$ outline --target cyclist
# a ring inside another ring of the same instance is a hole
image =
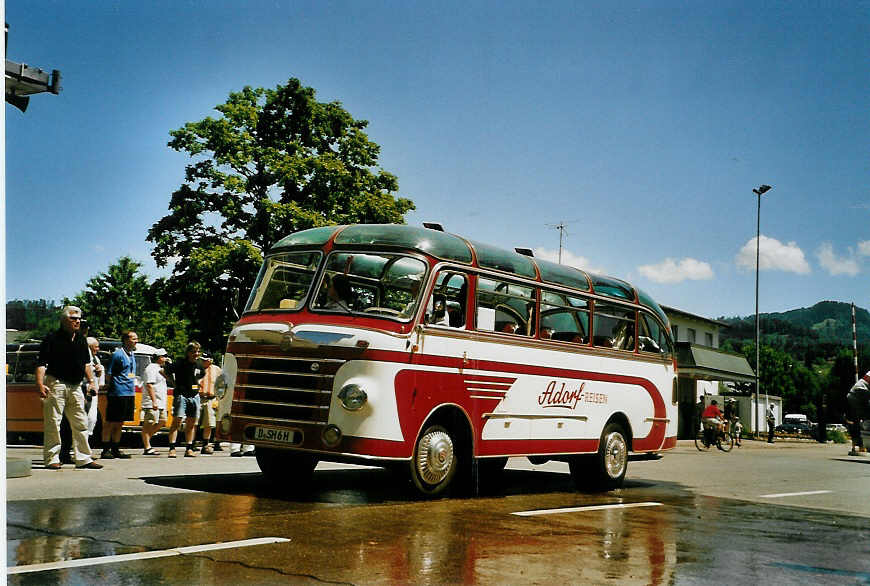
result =
[[[702,413],[701,420],[706,429],[715,429],[718,433],[722,433],[724,429],[723,420],[723,413],[718,407],[718,402],[714,399],[708,407],[706,407]]]

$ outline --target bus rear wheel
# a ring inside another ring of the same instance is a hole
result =
[[[428,497],[435,497],[447,494],[454,479],[459,465],[457,457],[457,439],[450,430],[440,425],[429,425],[420,435],[416,443],[410,464],[412,481],[419,492]]]
[[[628,463],[628,443],[624,429],[617,423],[609,423],[602,433],[598,452],[590,456],[578,456],[571,459],[569,465],[572,478],[577,486],[582,489],[610,490],[619,488],[623,485]]]
[[[308,454],[258,446],[255,453],[256,459],[260,470],[269,482],[284,482],[291,481],[295,484],[307,482],[318,462],[317,458]]]

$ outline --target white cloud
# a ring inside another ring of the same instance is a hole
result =
[[[760,240],[760,259],[759,266],[761,270],[778,270],[803,274],[809,274],[811,270],[802,250],[793,242],[784,244],[773,238],[761,235]],[[752,238],[742,247],[735,259],[737,266],[750,269],[756,269],[756,238]]]
[[[858,254],[864,256],[870,256],[870,240],[863,241],[858,241]]]
[[[590,262],[586,257],[576,255],[566,249],[563,249],[561,263],[570,266],[594,273],[604,273],[601,269],[591,267]],[[535,257],[554,262],[559,262],[559,254],[558,250],[552,250],[540,247],[533,249]]]
[[[663,261],[654,265],[645,265],[638,267],[640,273],[651,280],[660,283],[677,283],[686,280],[708,280],[713,278],[714,274],[711,266],[706,262],[687,257],[677,261],[671,258],[667,258]]]
[[[832,276],[839,275],[844,275],[855,276],[860,272],[860,268],[857,262],[850,253],[850,257],[839,257],[835,254],[831,243],[822,243],[816,252],[817,257],[821,266]]]

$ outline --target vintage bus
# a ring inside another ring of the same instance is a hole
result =
[[[566,460],[576,485],[609,488],[622,486],[630,453],[654,453],[676,446],[677,412],[675,361],[667,316],[647,294],[625,282],[472,241],[437,229],[397,225],[323,226],[295,233],[276,243],[266,257],[241,318],[229,336],[220,390],[219,429],[224,439],[254,444],[262,473],[278,481],[308,476],[320,460],[387,466],[405,470],[421,494],[440,495],[478,475],[501,471],[510,456],[526,456],[533,461]]]

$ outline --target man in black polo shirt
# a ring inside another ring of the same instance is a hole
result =
[[[186,444],[185,457],[195,457],[196,453],[193,448],[194,435],[200,412],[199,384],[204,373],[197,364],[197,360],[200,355],[201,347],[197,341],[191,341],[187,346],[185,356],[179,359],[170,366],[174,375],[175,385],[173,393],[172,413],[173,419],[169,433],[169,445],[168,458],[176,458],[176,438],[183,421]]]
[[[67,306],[62,309],[61,327],[47,336],[41,344],[35,374],[37,386],[43,401],[44,431],[44,461],[46,469],[59,470],[62,466],[60,459],[60,422],[65,414],[71,426],[76,468],[81,469],[99,469],[103,467],[93,460],[87,437],[87,419],[84,409],[85,398],[81,388],[82,380],[86,378],[88,392],[96,390],[96,383],[92,369],[86,339],[80,334],[81,311],[78,307]]]

